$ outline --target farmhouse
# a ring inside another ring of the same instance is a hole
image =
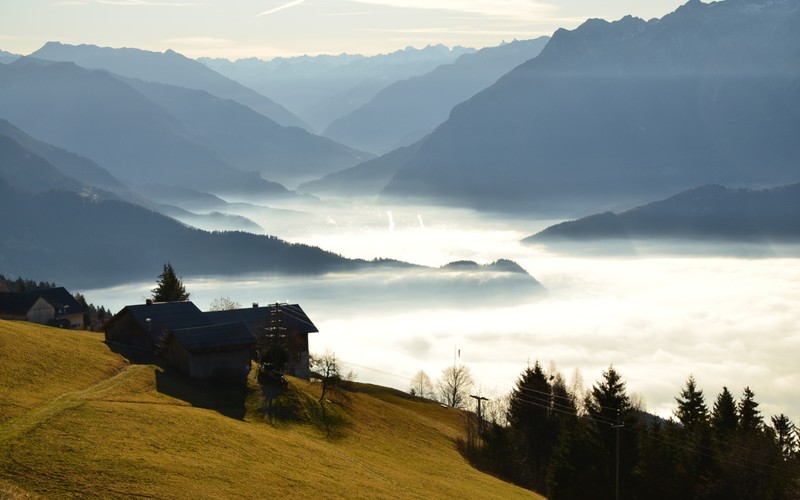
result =
[[[0,292],[0,319],[26,321],[41,324],[45,324],[55,317],[55,308],[43,298],[25,293]]]
[[[285,373],[306,379],[310,377],[308,333],[319,331],[298,304],[279,304],[222,311],[202,312],[191,301],[162,303],[148,302],[144,304],[126,306],[104,325],[105,336],[107,343],[123,345],[150,352],[158,350],[165,356],[182,372],[194,378],[238,378],[252,358],[254,346],[260,341],[277,338],[285,344],[290,355],[286,366],[280,367]]]
[[[28,321],[35,323],[73,329],[83,329],[85,308],[63,287],[59,287],[22,293],[0,292],[0,319]]]

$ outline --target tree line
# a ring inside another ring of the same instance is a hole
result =
[[[746,386],[738,399],[725,386],[709,405],[693,376],[689,376],[675,398],[676,406],[670,419],[664,419],[647,413],[628,392],[621,375],[612,365],[588,391],[579,380],[570,386],[556,369],[546,371],[538,361],[522,372],[510,394],[501,400],[488,401],[474,413],[468,413],[466,438],[460,443],[463,452],[476,467],[509,481],[543,494],[552,500],[567,499],[736,499],[755,498],[779,500],[800,498],[800,429],[784,414],[767,418],[761,412],[754,392]],[[466,407],[470,399],[464,396],[448,399],[446,394],[457,394],[452,389],[454,366],[445,370],[434,386],[421,371],[412,380],[412,393],[428,396],[453,406]],[[480,396],[472,395],[477,404]]]

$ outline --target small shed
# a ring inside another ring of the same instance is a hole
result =
[[[245,384],[250,368],[250,353],[255,340],[245,323],[241,322],[193,327],[172,330],[168,338],[166,346],[169,359],[181,372],[192,378],[204,380],[222,380]]]
[[[212,323],[191,301],[156,303],[149,301],[145,304],[126,306],[109,320],[104,326],[106,342],[120,344],[152,352],[159,345],[169,332],[179,329],[210,325]]]

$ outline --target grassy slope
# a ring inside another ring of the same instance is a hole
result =
[[[107,497],[112,496],[230,498],[236,497],[397,498],[498,498],[531,497],[535,495],[472,469],[458,453],[452,440],[460,433],[462,414],[383,388],[359,385],[357,391],[326,406],[339,422],[327,436],[319,424],[269,424],[245,407],[257,404],[258,395],[200,386],[151,364],[128,364],[125,358],[109,351],[98,334],[69,332],[21,323],[0,321],[0,389],[3,395],[0,411],[0,497],[22,497],[26,492],[47,496]],[[312,405],[318,386],[292,379],[291,392]]]

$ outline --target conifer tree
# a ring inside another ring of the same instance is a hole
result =
[[[155,302],[175,302],[188,300],[190,295],[186,291],[181,279],[177,277],[176,273],[169,262],[165,264],[157,282],[157,287],[152,290],[152,297]]]
[[[747,433],[757,432],[763,430],[763,419],[759,410],[757,410],[758,404],[755,400],[754,392],[747,386],[743,392],[743,397],[737,406],[737,412],[739,420],[739,428],[742,432]]]
[[[635,410],[628,395],[620,374],[612,366],[602,374],[603,379],[593,387],[586,403],[587,412],[593,422],[600,450],[600,461],[597,465],[604,473],[602,482],[598,487],[597,498],[614,498],[616,478],[617,438],[619,438],[619,478],[621,483],[628,485],[628,489],[623,489],[622,498],[634,498],[631,488],[633,471],[637,463],[637,439],[638,421]]]
[[[695,432],[695,430],[702,430],[705,426],[708,420],[708,410],[704,400],[703,391],[697,389],[696,382],[691,374],[686,382],[685,388],[681,390],[680,398],[675,398],[678,406],[674,413],[676,417],[688,432]]]
[[[789,418],[783,414],[771,417],[776,443],[780,449],[785,459],[789,459],[793,457],[797,451],[796,428]]]
[[[711,417],[711,422],[715,435],[718,440],[723,441],[736,430],[738,423],[738,418],[736,410],[736,404],[733,397],[728,388],[724,386],[722,391],[717,397],[714,404]]]
[[[512,441],[514,445],[517,464],[520,472],[519,477],[520,482],[538,491],[544,491],[547,465],[554,448],[558,430],[555,419],[552,418],[552,389],[548,379],[538,360],[533,367],[528,367],[521,375],[511,393],[507,418],[511,429]]]

